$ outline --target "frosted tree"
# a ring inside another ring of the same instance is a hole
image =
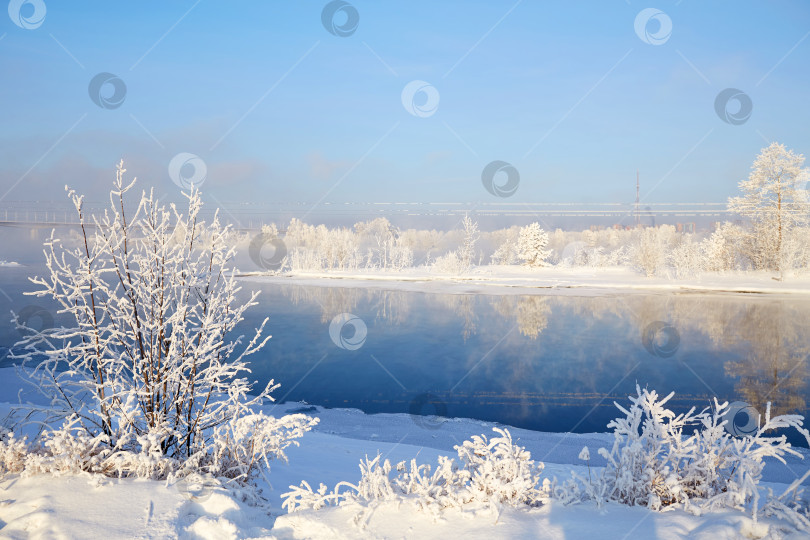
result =
[[[490,239],[493,244],[498,246],[490,257],[491,264],[498,265],[510,265],[518,263],[517,248],[517,241],[520,230],[520,226],[513,226],[509,228],[496,231],[490,234]]]
[[[547,233],[535,222],[521,229],[519,234],[517,246],[518,255],[529,267],[540,267],[546,264],[546,260],[551,254],[551,250],[546,249],[549,241]]]
[[[466,213],[462,223],[464,236],[463,237],[462,244],[458,251],[458,256],[464,268],[469,269],[472,265],[476,245],[480,237],[477,222],[473,221]]]
[[[701,250],[701,244],[692,241],[691,235],[685,235],[677,246],[672,251],[669,256],[669,261],[672,265],[678,278],[683,278],[692,277],[699,273],[704,267]]]
[[[741,236],[741,232],[738,227],[729,222],[725,222],[717,227],[710,237],[703,240],[700,245],[703,255],[705,268],[709,271],[724,271],[734,269],[736,261],[736,250]]]
[[[666,261],[666,255],[673,247],[677,238],[674,227],[670,225],[663,225],[658,227],[651,227],[640,229],[636,231],[635,245],[633,247],[633,257],[635,265],[645,272],[646,277],[651,277],[660,269],[661,269]]]
[[[67,190],[78,216],[81,232],[79,247],[68,248],[52,232],[44,251],[48,275],[30,280],[40,288],[31,294],[54,299],[71,321],[70,325],[30,334],[19,346],[24,353],[16,356],[32,364],[33,379],[66,419],[64,433],[95,440],[104,450],[92,470],[141,475],[137,459],[151,460],[146,476],[158,477],[187,468],[246,481],[261,463],[272,457],[284,457],[283,450],[318,421],[300,414],[274,419],[256,410],[277,386],[272,380],[263,388],[254,389],[244,376],[249,370],[245,358],[259,351],[270,338],[262,336],[266,318],[245,344],[234,332],[250,307],[256,305],[257,292],[252,292],[242,304],[235,299],[240,288],[229,265],[234,255],[233,243],[229,241],[229,226],[222,226],[216,212],[209,224],[200,219],[201,195],[194,187],[187,195],[188,208],[160,205],[152,192],[143,193],[133,213],[125,213],[125,195],[136,182],[125,182],[123,164],[119,162],[108,208],[101,216],[86,216],[83,197]]]
[[[750,256],[755,267],[761,269],[774,270],[782,273],[785,269],[782,261],[785,257],[785,238],[792,229],[808,223],[808,202],[806,185],[810,177],[807,169],[803,167],[805,159],[803,155],[797,154],[778,143],[772,143],[761,151],[754,162],[748,179],[738,183],[743,196],[729,198],[728,209],[750,219],[752,227],[749,239]]]

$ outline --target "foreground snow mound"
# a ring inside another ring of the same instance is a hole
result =
[[[111,479],[96,475],[38,476],[27,478],[9,475],[0,482],[0,537],[16,539],[39,538],[204,538],[231,539],[251,537],[271,538],[269,529],[273,524],[265,509],[253,507],[238,502],[223,488],[209,489],[194,495],[190,494],[183,483],[170,484],[155,481],[127,479]]]
[[[272,533],[279,539],[341,540],[398,538],[440,539],[459,538],[479,540],[510,539],[578,540],[622,540],[631,539],[660,540],[743,540],[747,539],[792,540],[806,539],[807,535],[791,529],[777,519],[760,520],[755,526],[751,518],[734,511],[723,511],[699,518],[680,509],[659,514],[640,507],[631,507],[610,503],[599,509],[593,503],[567,506],[553,499],[539,508],[526,509],[504,508],[496,524],[492,519],[475,519],[474,515],[458,509],[448,509],[438,521],[418,509],[414,504],[395,501],[378,502],[360,523],[355,523],[357,508],[350,506],[331,507],[317,511],[310,510],[297,512],[277,518]]]

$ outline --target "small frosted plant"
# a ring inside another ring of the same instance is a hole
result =
[[[235,297],[240,290],[229,264],[234,255],[231,228],[220,223],[217,212],[209,224],[202,220],[200,191],[191,187],[186,208],[160,205],[152,192],[143,193],[132,215],[125,213],[125,195],[136,182],[125,183],[123,164],[119,162],[108,209],[100,216],[87,216],[83,197],[68,189],[68,195],[78,215],[81,233],[78,247],[68,248],[52,232],[44,251],[48,275],[30,280],[40,288],[31,294],[54,299],[71,324],[30,334],[19,346],[23,352],[15,356],[30,364],[34,381],[52,400],[52,407],[66,419],[63,429],[48,439],[54,445],[72,438],[93,451],[87,470],[161,478],[190,468],[245,482],[271,458],[285,458],[284,450],[318,421],[299,414],[276,419],[257,411],[278,385],[271,381],[255,393],[245,376],[250,371],[244,359],[260,350],[270,337],[263,337],[264,320],[247,342],[233,333],[249,308],[257,304],[255,291],[242,303]]]
[[[589,483],[592,483],[590,465],[590,455],[588,447],[584,446],[580,453],[578,457],[581,461],[585,461],[587,465],[588,469],[588,473]]]

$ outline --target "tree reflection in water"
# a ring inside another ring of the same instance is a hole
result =
[[[496,418],[537,429],[538,418],[568,415],[571,420],[558,430],[570,429],[586,412],[594,417],[578,429],[586,429],[614,416],[613,400],[623,401],[637,382],[665,393],[676,390],[675,406],[709,406],[712,397],[749,403],[764,413],[766,401],[772,401],[773,414],[807,413],[809,334],[810,304],[801,300],[733,294],[639,293],[583,296],[563,295],[490,295],[419,293],[375,288],[292,286],[276,287],[293,305],[317,305],[325,325],[338,313],[354,313],[375,327],[368,330],[384,337],[378,345],[389,369],[405,382],[410,374],[418,374],[398,397],[396,387],[390,401],[406,403],[417,391],[431,391],[448,403],[450,414]],[[665,327],[666,354],[644,344],[644,335]],[[385,343],[396,334],[403,340]]]

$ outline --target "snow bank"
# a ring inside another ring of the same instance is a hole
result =
[[[442,521],[434,522],[426,515],[415,512],[413,508],[386,502],[377,507],[362,527],[352,524],[353,511],[344,507],[288,515],[277,518],[273,532],[279,538],[304,539],[434,538],[497,539],[592,540],[621,540],[629,538],[668,540],[688,538],[699,540],[738,540],[746,538],[761,538],[766,535],[787,540],[806,538],[798,533],[789,533],[778,537],[779,525],[772,521],[761,521],[756,529],[757,535],[752,534],[755,528],[750,518],[734,512],[719,512],[707,517],[696,517],[679,510],[665,513],[654,513],[642,508],[634,508],[612,504],[600,510],[590,505],[566,506],[553,502],[540,508],[524,511],[505,509],[496,524],[485,516],[473,519],[461,511],[448,512]]]
[[[605,294],[615,292],[713,292],[779,294],[810,294],[810,275],[789,277],[782,281],[775,280],[771,272],[745,272],[705,273],[690,279],[672,279],[657,277],[645,277],[630,269],[623,267],[597,268],[562,268],[556,267],[530,268],[513,266],[480,266],[463,275],[440,274],[423,267],[406,269],[401,271],[368,271],[292,272],[281,274],[244,273],[240,276],[246,280],[285,284],[293,284],[332,287],[373,287],[420,292],[436,292],[460,294]]]
[[[181,486],[152,481],[101,479],[87,476],[40,477],[22,478],[13,475],[0,479],[0,536],[11,538],[258,538],[298,539],[367,538],[545,538],[556,540],[645,538],[670,540],[688,537],[707,540],[753,538],[751,519],[739,512],[718,512],[700,517],[678,510],[661,513],[611,504],[600,510],[589,504],[565,506],[556,501],[532,510],[503,509],[497,524],[488,512],[478,516],[452,509],[439,521],[407,505],[383,503],[373,509],[363,524],[352,521],[356,511],[343,507],[286,515],[281,508],[280,495],[302,480],[333,485],[344,478],[359,480],[358,460],[379,453],[394,462],[415,457],[421,463],[435,462],[438,456],[454,453],[443,449],[464,440],[467,433],[491,432],[491,424],[472,420],[453,420],[442,424],[442,430],[428,430],[416,424],[406,415],[367,415],[355,410],[318,408],[308,413],[323,419],[316,431],[305,434],[299,447],[291,450],[289,464],[275,463],[269,478],[272,485],[262,485],[269,503],[264,507],[252,507],[221,490],[213,489],[194,499]],[[512,428],[512,434],[540,460],[555,446],[549,457],[566,464],[555,463],[547,458],[543,476],[565,478],[574,470],[587,475],[585,467],[572,465],[584,443],[597,447],[607,441],[608,434],[574,435],[533,432]],[[278,405],[271,414],[288,414],[306,406],[290,403]],[[772,518],[759,521],[774,539],[781,524]],[[799,475],[806,469],[807,464],[797,460],[788,464]],[[795,477],[785,469],[785,484]],[[780,537],[791,540],[804,537],[794,534]],[[401,442],[406,433],[411,444]],[[774,487],[776,492],[784,489],[784,485]]]
[[[381,502],[356,523],[356,508],[340,507],[286,514],[281,507],[281,495],[304,480],[316,486],[320,481],[332,486],[342,480],[357,481],[360,477],[359,460],[379,454],[393,462],[415,458],[419,464],[435,463],[439,456],[453,456],[452,447],[474,434],[491,433],[494,423],[468,419],[450,419],[419,424],[406,414],[369,415],[350,409],[324,409],[295,402],[268,406],[264,412],[275,416],[304,413],[321,418],[320,424],[302,437],[300,447],[290,449],[289,463],[275,462],[268,483],[259,482],[267,503],[260,507],[247,506],[237,495],[211,485],[195,492],[178,483],[93,477],[81,475],[19,477],[11,474],[0,479],[0,538],[275,538],[279,539],[328,538],[546,538],[554,540],[578,540],[643,538],[668,540],[686,538],[713,539],[766,538],[794,540],[805,537],[782,529],[786,523],[770,518],[761,520],[757,531],[749,517],[737,511],[718,511],[698,517],[679,509],[659,513],[610,503],[598,510],[592,503],[566,506],[554,500],[536,509],[502,508],[497,523],[490,511],[473,512],[449,509],[438,521],[409,503]],[[579,434],[545,433],[509,428],[515,440],[530,451],[533,458],[545,462],[542,477],[567,479],[572,471],[587,476],[587,469],[577,457],[584,445],[593,449],[609,445],[610,434]],[[763,485],[781,493],[790,482],[807,470],[809,459],[789,458],[787,464],[768,463]],[[0,369],[2,399],[13,400],[12,369]],[[592,473],[599,472],[596,451],[591,452]]]
[[[251,537],[271,537],[272,520],[262,509],[239,503],[229,494],[220,490],[197,500],[189,498],[177,485],[169,486],[162,482],[69,475],[62,477],[40,476],[20,478],[15,475],[3,478],[0,484],[0,536],[13,539],[36,538],[174,538],[179,537],[233,539]]]

